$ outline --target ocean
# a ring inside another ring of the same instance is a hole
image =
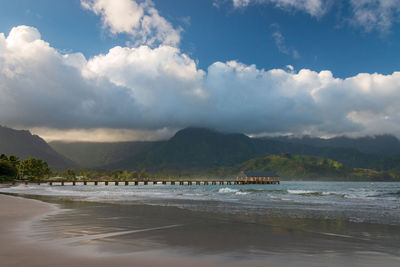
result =
[[[56,186],[42,185],[22,185],[0,189],[0,192],[28,197],[59,204],[63,212],[47,216],[32,225],[32,238],[95,246],[100,251],[120,253],[155,249],[182,250],[189,254],[230,255],[228,259],[263,257],[270,255],[327,255],[331,258],[354,257],[364,264],[368,257],[379,258],[400,257],[400,183],[368,182],[283,182],[278,185],[149,185],[97,185]]]

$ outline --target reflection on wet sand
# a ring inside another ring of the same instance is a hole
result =
[[[334,220],[322,218],[295,218],[288,216],[282,216],[251,214],[235,214],[192,211],[174,207],[168,207],[128,204],[123,205],[86,202],[64,201],[56,198],[42,197],[34,197],[39,199],[59,203],[69,211],[50,216],[34,225],[36,229],[34,238],[50,240],[65,240],[71,242],[95,244],[100,251],[112,251],[125,252],[147,250],[156,248],[177,249],[184,249],[186,253],[193,254],[201,253],[206,254],[228,253],[243,257],[266,255],[273,253],[300,253],[310,255],[324,253],[350,255],[362,252],[381,253],[400,256],[400,226],[350,222],[343,220]]]

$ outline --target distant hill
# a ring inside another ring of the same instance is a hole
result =
[[[224,176],[229,175],[235,175],[241,171],[245,170],[260,171],[272,171],[278,173],[282,178],[287,179],[324,180],[336,180],[344,181],[348,180],[355,181],[359,180],[382,181],[399,181],[400,179],[397,173],[390,174],[385,172],[380,172],[367,169],[349,168],[343,164],[333,160],[320,157],[285,153],[278,155],[270,155],[263,157],[255,158],[232,167],[220,168],[217,173]]]
[[[24,159],[32,157],[36,158],[40,158],[45,161],[49,164],[50,168],[57,169],[63,169],[77,166],[77,164],[54,151],[43,139],[36,135],[32,135],[29,131],[23,130],[16,130],[6,127],[0,126],[0,154],[13,155],[17,155],[20,159]]]
[[[134,155],[123,160],[109,165],[108,168],[112,169],[137,168],[146,168],[152,171],[159,171],[163,170],[178,171],[191,169],[196,171],[223,166],[231,166],[253,158],[273,154],[280,154],[285,152],[330,158],[351,167],[358,168],[374,168],[380,170],[392,169],[399,165],[400,157],[393,157],[363,153],[352,147],[331,147],[315,146],[308,144],[285,142],[279,140],[250,138],[243,134],[222,133],[217,131],[201,128],[187,128],[177,132],[170,140],[159,142],[145,148]]]
[[[310,156],[287,153],[285,153],[278,155],[270,155],[263,157],[252,159],[224,170],[227,173],[234,174],[243,170],[266,171],[272,171],[278,173],[280,176],[288,178],[305,178],[309,179],[316,178],[328,178],[345,177],[350,173],[352,169],[347,167],[341,163],[332,160],[314,156]]]

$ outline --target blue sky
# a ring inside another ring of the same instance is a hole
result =
[[[111,1],[99,0],[15,0],[2,1],[0,11],[0,32],[4,33],[6,50],[0,52],[4,73],[16,72],[11,75],[0,76],[0,92],[9,102],[30,107],[14,116],[15,110],[4,103],[0,124],[30,129],[44,135],[75,139],[89,131],[99,133],[99,141],[105,136],[119,136],[114,139],[141,139],[145,136],[152,136],[156,139],[187,126],[201,126],[253,134],[310,134],[322,136],[341,135],[358,135],[388,133],[399,135],[399,110],[390,104],[400,93],[397,89],[400,49],[400,2],[396,0],[344,0],[340,1],[320,0],[155,0],[151,1],[117,0],[122,7],[113,13]],[[39,107],[43,104],[35,98],[18,99],[17,94],[40,94],[45,99],[57,102],[63,94],[72,94],[70,102],[78,105],[87,116],[77,118],[69,111],[61,111],[52,116],[47,115],[52,107]],[[30,51],[39,58],[21,57],[18,66],[13,55],[20,53],[22,47],[10,47],[9,33],[13,28],[17,38],[37,39],[36,31],[40,32],[41,52],[26,43],[23,51]],[[63,84],[58,77],[59,73],[50,74],[53,81],[42,81],[27,68],[28,63],[38,67],[63,70],[76,84]],[[124,104],[117,108],[113,105],[107,106],[101,101],[105,97]],[[41,58],[47,58],[46,42],[53,52],[54,59],[44,62]],[[28,93],[22,89],[23,81],[33,86]],[[105,95],[100,95],[94,85],[108,90]],[[335,115],[335,103],[342,103],[336,107],[344,110]],[[132,14],[140,16],[140,22],[131,20]],[[25,73],[24,78],[17,77],[16,70]],[[59,84],[59,92],[52,91],[54,84]],[[255,109],[251,102],[267,108]],[[122,56],[133,58],[128,63]],[[41,84],[41,88],[35,88],[35,84]],[[142,57],[149,60],[137,61]],[[72,137],[64,135],[69,131]],[[17,28],[24,25],[30,28]],[[159,106],[158,112],[153,105]]]
[[[215,61],[237,60],[247,64],[256,64],[258,68],[281,68],[289,64],[297,69],[308,68],[316,71],[331,70],[336,77],[344,78],[361,72],[390,74],[399,68],[399,60],[392,60],[400,57],[400,25],[394,21],[393,26],[388,29],[379,28],[368,31],[361,26],[355,26],[348,22],[351,18],[351,8],[346,1],[331,7],[329,11],[320,18],[316,18],[300,10],[286,10],[278,8],[272,4],[259,5],[254,4],[244,8],[234,8],[230,1],[221,1],[217,8],[214,0],[155,0],[154,2],[161,15],[168,19],[174,26],[183,28],[181,50],[189,54],[199,62],[199,67],[205,69]],[[60,50],[81,52],[88,57],[107,52],[110,47],[124,44],[130,38],[124,34],[112,36],[101,28],[99,18],[81,7],[79,0],[61,0],[57,1],[45,0],[16,0],[14,1],[3,1],[0,11],[0,32],[8,33],[15,25],[29,25],[39,29],[44,39]],[[296,58],[279,50],[273,35],[277,27],[272,25],[277,25],[287,47],[298,51],[300,57]]]

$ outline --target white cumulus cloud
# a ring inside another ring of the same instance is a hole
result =
[[[200,70],[194,60],[175,47],[163,45],[155,48],[147,46],[133,47],[114,47],[107,53],[88,59],[81,53],[62,54],[41,38],[38,29],[26,26],[17,26],[8,35],[0,34],[0,123],[7,126],[35,128],[38,133],[42,129],[53,129],[53,133],[64,129],[70,131],[69,138],[85,133],[100,136],[115,133],[115,129],[125,129],[121,140],[127,140],[127,133],[145,134],[170,132],[188,126],[198,126],[256,134],[263,133],[284,133],[325,135],[393,133],[400,137],[400,71],[389,75],[363,73],[345,79],[335,78],[329,70],[318,72],[306,69],[296,71],[292,68],[264,70],[235,61],[213,63],[207,70]]]
[[[180,29],[175,29],[165,18],[161,16],[151,0],[147,0],[139,3],[135,1],[129,0],[81,0],[82,7],[93,12],[97,15],[101,16],[103,23],[103,27],[109,29],[112,34],[116,34],[123,33],[128,34],[132,37],[136,44],[156,45],[161,44],[176,46],[180,41]]]

